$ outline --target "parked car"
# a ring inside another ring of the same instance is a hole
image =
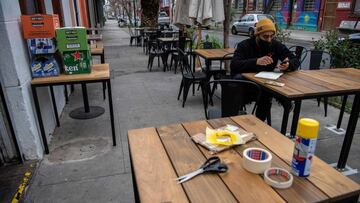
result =
[[[353,33],[355,34],[350,34],[348,35],[348,39],[350,42],[351,46],[355,46],[360,47],[360,33]],[[341,42],[346,38],[342,37],[340,39],[339,37],[339,42]]]
[[[266,18],[268,18],[275,22],[274,18],[270,15],[266,14],[246,14],[239,20],[233,23],[231,30],[232,34],[236,35],[236,34],[240,32],[243,33],[248,33],[249,36],[253,36],[254,34],[256,25],[259,20]]]
[[[159,13],[158,22],[159,26],[166,27],[164,26],[169,27],[170,25],[170,18],[167,14],[166,12],[161,12]]]

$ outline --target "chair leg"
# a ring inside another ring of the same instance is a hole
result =
[[[203,101],[204,109],[205,118],[208,119],[207,108],[207,95],[206,86],[203,82],[199,83],[201,84],[201,88]]]
[[[345,111],[345,107],[347,102],[348,95],[346,95],[342,97],[342,105],[341,107],[339,116],[337,124],[337,128],[338,130],[341,126],[342,121],[344,112]]]
[[[183,86],[183,81],[182,79],[180,86],[179,93],[178,94],[178,98],[177,98],[179,101],[181,93],[184,85]]]
[[[325,117],[327,117],[327,113],[328,101],[328,97],[324,97],[324,105]]]
[[[184,85],[183,98],[183,102],[182,107],[184,107],[187,97],[189,89],[190,89],[191,83],[191,82],[184,80]]]
[[[177,68],[179,63],[178,64],[178,59],[179,58],[175,57],[174,66],[174,74],[178,73],[177,72]]]
[[[267,122],[270,127],[271,125],[271,108],[270,111],[268,113],[267,118]]]

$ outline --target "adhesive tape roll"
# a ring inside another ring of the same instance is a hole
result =
[[[263,149],[259,148],[248,148],[244,150],[243,155],[243,167],[248,171],[257,174],[265,173],[263,172],[267,169],[270,168],[271,164],[272,157],[271,153]]]
[[[265,182],[275,188],[283,189],[288,188],[292,185],[293,181],[293,176],[287,170],[280,168],[268,168],[264,173],[264,178]],[[270,178],[274,176],[283,177],[280,179],[286,179],[283,181],[284,180],[279,181],[272,178]]]

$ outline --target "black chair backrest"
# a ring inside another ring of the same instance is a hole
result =
[[[209,82],[207,86],[208,87],[213,83],[220,84],[221,88],[221,109],[222,117],[234,116],[238,115],[240,110],[247,104],[251,102],[255,101],[255,105],[252,113],[254,113],[260,98],[261,94],[261,90],[260,86],[253,82],[245,80],[221,79],[222,80],[217,80]],[[207,109],[208,102],[206,98],[205,105],[205,109]]]
[[[177,48],[178,53],[180,61],[181,61],[180,65],[181,71],[183,75],[186,74],[191,74],[193,78],[194,76],[194,75],[189,62],[189,55],[179,48]]]
[[[203,42],[203,49],[212,49],[213,47],[212,43],[210,42]]]
[[[220,62],[220,70],[222,70],[222,65],[224,61],[227,61],[232,59],[231,55],[232,56],[235,54],[233,53],[227,53],[229,54],[225,54],[222,58]]]
[[[308,51],[305,47],[297,45],[295,46],[293,46],[289,47],[289,50],[296,56],[300,63],[300,69],[301,67],[301,66],[307,55]]]
[[[331,67],[331,56],[328,52],[321,50],[308,50],[307,52],[310,57],[309,62],[309,67],[308,65],[309,70],[313,70],[326,69]]]

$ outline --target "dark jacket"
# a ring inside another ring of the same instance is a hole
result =
[[[273,71],[276,67],[278,60],[283,61],[286,57],[290,58],[288,71],[296,70],[299,67],[300,63],[294,54],[291,53],[287,47],[278,41],[272,40],[271,46],[270,46],[269,50],[264,50],[260,49],[256,42],[255,37],[253,37],[240,42],[238,45],[233,58],[230,65],[231,69],[231,75],[234,76],[240,73],[254,72],[267,71]],[[271,56],[274,62],[267,66],[262,66],[256,65],[256,59],[262,57],[266,55]]]

